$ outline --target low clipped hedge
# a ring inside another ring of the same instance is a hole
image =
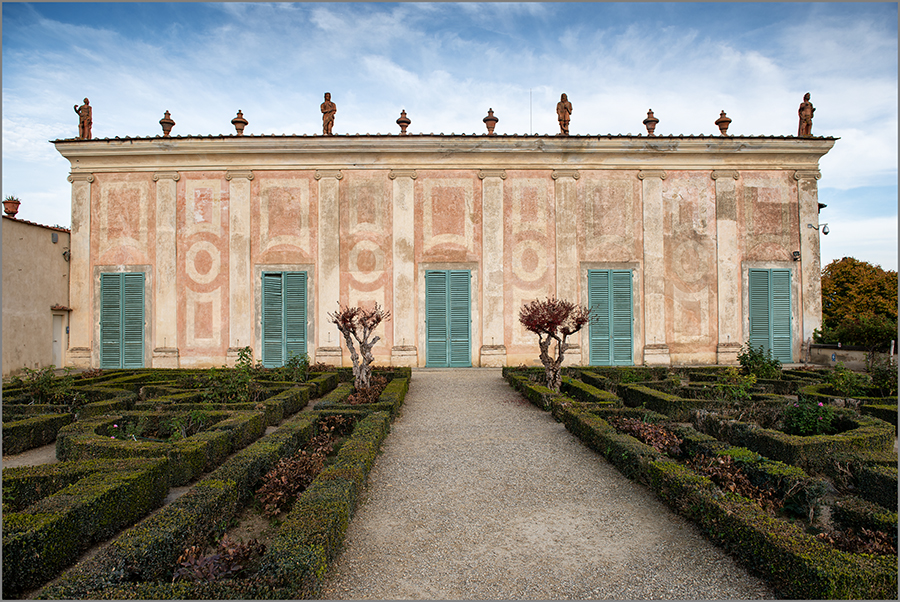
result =
[[[118,415],[78,421],[61,429],[57,437],[57,458],[64,460],[86,459],[102,457],[112,458],[135,457],[165,457],[169,458],[170,485],[179,486],[191,481],[204,471],[213,469],[221,463],[227,455],[258,439],[265,431],[264,415],[260,412],[210,412],[209,417],[216,422],[205,430],[175,442],[133,441],[109,438],[114,423],[145,418],[151,421],[151,426],[166,417],[179,415],[154,412],[129,412]]]
[[[164,459],[148,459],[127,462],[117,461],[95,462],[88,466],[72,467],[74,474],[68,477],[57,475],[56,483],[64,486],[16,512],[3,512],[3,590],[5,596],[14,596],[39,585],[54,577],[94,543],[105,539],[138,520],[163,502],[168,486],[168,461]],[[7,484],[18,478],[26,481],[31,467],[4,470],[4,495]],[[50,474],[62,475],[71,464],[54,468]],[[7,470],[17,471],[8,477]],[[17,503],[23,503],[20,495]]]
[[[617,405],[621,402],[613,393],[606,391],[571,377],[566,376],[562,378],[561,388],[561,392],[575,399],[584,403],[592,403],[607,406]]]
[[[894,404],[865,404],[860,407],[860,411],[864,414],[869,415],[894,425],[896,433],[896,428],[898,425],[898,407],[896,403]]]
[[[898,473],[897,466],[883,466],[871,464],[859,464],[852,467],[856,482],[856,487],[858,495],[868,500],[878,504],[896,513],[898,506],[897,498],[898,490]]]
[[[197,409],[207,411],[263,411],[266,425],[276,425],[286,418],[301,410],[308,404],[310,397],[310,392],[317,392],[318,387],[303,383],[291,387],[280,392],[270,389],[268,398],[255,402],[223,403],[203,403],[200,393],[183,393],[153,398],[135,404],[135,410],[152,411],[184,412]]]
[[[746,447],[766,457],[799,467],[811,474],[825,474],[836,455],[851,454],[856,451],[886,451],[891,449],[894,441],[894,427],[876,418],[865,416],[855,418],[845,410],[838,415],[852,427],[848,430],[834,435],[800,436],[790,435],[771,429],[764,429],[755,424],[725,419],[709,413],[697,413],[694,425],[701,431],[736,446]]]
[[[63,414],[51,414],[28,417],[23,419],[4,422],[2,429],[2,451],[3,455],[12,454],[17,454],[27,450],[49,444],[56,440],[57,434],[60,429],[74,421],[74,414],[65,413]]]
[[[563,397],[549,399],[549,406],[555,417],[588,446],[603,455],[624,474],[637,481],[646,483],[676,511],[694,521],[714,541],[726,548],[751,570],[763,575],[788,598],[812,598],[833,599],[852,598],[897,599],[896,557],[848,553],[837,550],[806,533],[802,525],[770,516],[753,501],[721,490],[709,479],[676,462],[633,437],[619,433],[600,416],[643,411],[635,409],[586,409],[585,404]],[[789,489],[796,482],[805,482],[815,492],[817,481],[790,467],[768,461],[745,449],[735,448],[694,430],[695,435],[686,439],[682,449],[729,455],[756,470],[755,478],[781,479],[780,487]],[[512,386],[529,387],[528,380],[509,375]],[[659,421],[659,415],[648,413],[650,421]],[[682,429],[680,434],[691,435],[689,431]]]
[[[820,402],[834,404],[836,401],[851,398],[859,401],[866,405],[897,405],[897,397],[889,397],[885,398],[856,395],[845,395],[837,393],[829,383],[822,383],[820,382],[800,387],[798,394],[801,399],[812,402]]]
[[[390,415],[386,412],[377,412],[359,420],[352,434],[341,447],[334,462],[325,468],[293,505],[261,561],[261,571],[254,579],[221,581],[214,583],[170,582],[176,560],[185,547],[206,543],[211,534],[224,531],[225,525],[246,501],[240,494],[250,495],[261,477],[281,457],[291,455],[315,434],[318,413],[300,414],[274,433],[244,449],[179,499],[108,544],[93,558],[71,569],[55,584],[44,588],[38,595],[39,599],[81,598],[106,599],[289,599],[320,597],[324,576],[341,546],[368,473],[390,428]]]
[[[857,530],[864,528],[893,534],[896,546],[897,532],[897,513],[888,511],[882,506],[856,496],[848,496],[836,501],[832,508],[832,519],[843,528],[853,528]]]
[[[397,415],[408,391],[409,383],[409,378],[394,378],[388,383],[376,402],[367,404],[350,404],[345,402],[353,390],[351,383],[343,383],[335,390],[313,406],[315,410],[332,410],[341,411],[356,410],[367,413],[386,411],[393,417]]]

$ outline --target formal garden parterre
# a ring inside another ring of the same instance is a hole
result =
[[[375,369],[373,380],[382,387],[361,400],[352,385],[352,370],[291,361],[283,368],[266,370],[246,354],[234,368],[203,370],[135,370],[91,371],[52,379],[52,371],[26,371],[26,376],[3,386],[3,454],[17,453],[55,441],[58,464],[3,469],[3,596],[57,599],[315,598],[327,568],[339,548],[369,470],[405,395],[411,374],[410,369]],[[261,523],[259,540],[236,541],[228,532],[241,529],[241,522]],[[177,488],[185,491],[173,501],[166,498]],[[84,552],[93,547],[95,552],[76,564]]]
[[[847,373],[841,365],[835,370],[768,370],[761,379],[747,365],[743,368],[633,368],[565,367],[558,393],[547,387],[544,369],[504,367],[504,378],[536,406],[549,412],[583,443],[604,456],[629,478],[645,484],[675,511],[694,522],[708,538],[725,548],[752,572],[764,578],[786,598],[821,599],[897,599],[897,527],[896,380],[892,389],[856,374],[852,390],[846,390]]]

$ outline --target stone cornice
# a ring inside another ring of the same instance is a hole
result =
[[[416,170],[404,169],[395,170],[390,171],[389,175],[389,179],[393,180],[399,177],[408,177],[414,180],[417,178],[417,174]]]
[[[91,173],[71,173],[67,176],[67,180],[71,183],[78,181],[82,181],[92,183],[94,180],[94,175]]]
[[[244,178],[251,181],[255,178],[252,170],[230,170],[226,171],[225,178],[229,181],[235,178]]]
[[[180,174],[174,170],[169,172],[158,172],[154,173],[153,177],[153,181],[166,180],[172,180],[176,181],[176,182],[180,180]]]
[[[715,170],[711,172],[711,177],[714,181],[720,178],[732,178],[735,180],[739,180],[739,172],[736,170]]]

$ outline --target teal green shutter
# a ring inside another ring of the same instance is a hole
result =
[[[266,368],[280,367],[293,355],[299,356],[307,352],[306,330],[307,314],[307,274],[303,272],[263,272],[262,293],[262,363]]]
[[[426,300],[426,367],[471,367],[471,313],[470,272],[466,270],[448,270],[446,271],[426,271],[425,278]]]
[[[448,325],[448,294],[447,271],[427,271],[425,275],[426,301],[426,367],[448,367],[449,330]]]
[[[754,348],[761,347],[772,352],[772,356],[783,363],[792,362],[791,305],[791,277],[790,270],[766,269],[750,269],[748,274],[749,286],[749,344]]]
[[[589,356],[591,365],[633,365],[633,309],[632,272],[628,270],[590,270],[588,274],[588,302],[592,311],[589,330]]]
[[[307,276],[305,272],[284,273],[284,292],[285,360],[293,356],[299,357],[307,353],[306,331],[307,315],[307,294]]]
[[[101,274],[100,357],[100,367],[110,369],[125,368],[129,369],[144,367],[144,273],[107,273]]]
[[[449,271],[449,312],[450,334],[449,367],[471,367],[470,337],[471,323],[470,298],[470,271],[453,270]]]

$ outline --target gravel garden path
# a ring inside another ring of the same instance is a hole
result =
[[[342,552],[329,573],[323,599],[773,599],[777,594],[704,538],[693,525],[672,512],[645,487],[630,481],[598,454],[585,447],[548,414],[533,407],[504,382],[499,369],[416,370],[401,414],[396,420],[369,477],[367,489],[351,523]]]

